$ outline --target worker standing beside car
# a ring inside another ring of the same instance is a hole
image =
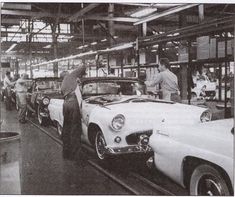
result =
[[[12,82],[11,79],[10,75],[10,71],[8,71],[7,70],[6,75],[4,79],[4,88],[5,88],[4,92],[5,90],[4,94],[6,97],[6,108],[7,110],[11,110],[11,89],[15,84],[15,82]]]
[[[26,100],[27,92],[27,85],[26,85],[28,81],[28,75],[26,74],[22,74],[20,78],[16,81],[15,90],[16,88],[16,99],[18,100],[19,106],[19,122],[23,124],[27,122],[26,121],[25,116],[26,118],[27,104]]]
[[[148,86],[153,86],[159,84],[161,85],[162,96],[163,100],[169,100],[177,102],[181,102],[181,100],[179,94],[178,81],[177,77],[174,73],[169,70],[170,66],[169,61],[167,58],[161,58],[159,62],[160,63],[158,68],[160,72],[160,73],[157,74],[152,81],[147,81],[144,83]]]
[[[62,131],[63,151],[63,157],[66,159],[76,160],[80,155],[81,149],[81,137],[82,131],[81,118],[80,109],[77,98],[75,92],[76,87],[77,89],[77,80],[80,80],[85,74],[85,66],[83,65],[84,66],[79,66],[79,67],[69,74],[67,74],[64,78],[62,82],[61,90],[64,97],[63,111],[64,119],[63,127]]]

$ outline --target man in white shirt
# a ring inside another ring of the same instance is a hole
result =
[[[26,115],[27,107],[26,97],[27,95],[27,87],[26,83],[30,80],[26,80],[28,79],[28,75],[26,74],[22,74],[20,78],[16,81],[15,90],[16,88],[16,99],[18,99],[19,105],[19,122],[23,124],[26,123],[26,118],[25,120]]]
[[[167,58],[161,58],[159,62],[159,69],[160,73],[157,74],[152,81],[146,81],[145,84],[149,86],[154,86],[158,84],[162,85],[161,86],[162,96],[163,100],[169,100],[177,102],[181,102],[181,100],[179,94],[178,81],[177,77],[174,73],[169,70],[170,66],[169,61]]]
[[[4,90],[5,88],[4,92],[5,91],[4,93],[6,97],[6,108],[7,110],[11,110],[11,88],[14,86],[15,82],[11,82],[10,71],[8,71],[7,70],[6,75],[4,79]]]

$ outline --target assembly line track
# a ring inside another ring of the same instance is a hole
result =
[[[120,185],[132,195],[145,195],[147,194],[143,192],[138,190],[138,187],[131,186],[129,180],[136,181],[141,185],[145,185],[144,189],[146,190],[146,187],[148,192],[151,191],[152,195],[166,195],[170,196],[175,194],[168,191],[162,187],[138,174],[131,172],[127,174],[124,175],[126,176],[118,176],[114,173],[109,171],[109,170],[103,168],[102,165],[97,164],[97,162],[90,160],[88,160],[88,164],[108,177],[115,182]],[[43,128],[34,122],[32,120],[28,119],[29,122],[40,130],[45,134],[48,136],[60,146],[64,146],[61,140],[54,136]],[[91,148],[84,144],[82,146],[90,152],[95,152]]]

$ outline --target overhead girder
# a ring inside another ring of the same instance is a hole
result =
[[[150,36],[139,38],[139,43],[142,47],[146,47],[147,46],[152,45],[163,42],[174,41],[185,39],[193,37],[205,35],[211,33],[219,32],[227,30],[232,30],[234,26],[233,22],[234,18],[232,15],[231,17],[221,18],[206,22],[200,24],[182,28],[167,32],[162,34]]]

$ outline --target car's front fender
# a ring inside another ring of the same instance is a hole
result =
[[[100,107],[95,107],[90,113],[88,117],[86,117],[88,120],[88,125],[93,124],[97,125],[101,130],[104,136],[106,143],[108,146],[113,145],[114,140],[113,142],[114,137],[118,134],[111,128],[111,122],[113,118],[116,114],[108,109]]]
[[[204,143],[203,141],[199,142],[192,134],[191,139],[190,139],[185,136],[188,140],[184,141],[179,141],[167,135],[167,133],[157,134],[155,130],[153,134],[150,138],[150,142],[149,143],[152,148],[154,152],[154,159],[156,167],[165,174],[178,183],[184,186],[184,178],[183,165],[185,157],[192,157],[204,160],[214,164],[220,167],[225,170],[229,176],[232,181],[231,176],[233,174],[232,167],[232,159],[219,153],[214,152],[209,149],[204,149],[194,143]],[[211,142],[208,142],[207,144],[208,148]]]

